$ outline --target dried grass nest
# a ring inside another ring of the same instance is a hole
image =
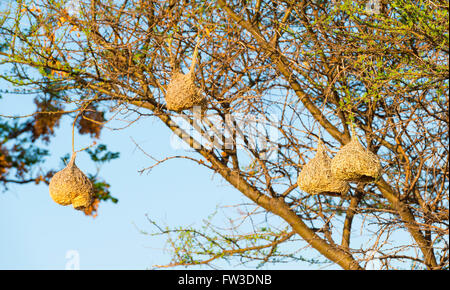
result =
[[[167,88],[165,96],[166,105],[167,109],[177,112],[180,112],[184,110],[194,108],[192,107],[197,106],[204,107],[206,104],[206,100],[201,94],[200,90],[195,84],[195,74],[194,72],[198,54],[198,49],[199,41],[194,50],[192,61],[188,74],[184,74],[180,71],[175,71],[172,76]]]
[[[92,204],[94,192],[92,184],[88,177],[77,167],[75,163],[76,153],[74,153],[71,158],[67,166],[63,169],[55,174],[50,181],[49,190],[51,198],[57,203],[64,206],[72,204],[75,209],[82,210]]]
[[[298,177],[297,183],[300,189],[310,194],[331,193],[345,194],[349,189],[349,184],[344,181],[336,179],[331,172],[331,159],[325,151],[321,142],[319,142],[316,155],[306,164],[304,166]]]
[[[166,91],[165,98],[167,109],[177,112],[180,112],[187,109],[190,109],[195,106],[205,106],[205,101],[204,97],[200,94],[200,90],[197,87],[194,82],[194,73],[190,71],[189,73],[185,74],[181,72],[176,72],[174,73]]]
[[[351,141],[340,149],[331,162],[331,170],[333,175],[340,180],[351,182],[362,182],[367,183],[372,182],[379,178],[382,172],[382,168],[378,156],[363,147],[359,141],[355,134],[354,134]]]

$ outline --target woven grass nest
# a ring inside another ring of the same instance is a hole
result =
[[[352,140],[344,146],[340,150],[331,161],[331,169],[332,173],[335,177],[344,181],[369,183],[374,181],[380,177],[382,169],[379,159],[375,154],[364,148],[358,140],[355,134],[353,134]]]
[[[74,153],[71,158],[67,166],[63,169],[55,174],[50,181],[49,190],[51,198],[57,203],[64,206],[72,204],[75,209],[82,210],[87,207],[92,203],[94,193],[92,184],[89,179],[75,164],[76,153]]]
[[[336,179],[331,172],[331,160],[324,149],[322,143],[319,142],[316,155],[306,164],[304,166],[298,177],[297,183],[300,189],[310,194],[331,193],[345,194],[349,189],[348,183],[344,181]]]
[[[171,81],[167,88],[165,97],[167,109],[177,112],[180,112],[187,109],[190,109],[195,106],[204,106],[205,102],[204,97],[200,94],[198,89],[194,82],[194,77],[193,72],[189,72],[188,74],[184,74],[180,72],[175,72],[172,77]]]
[[[205,98],[201,95],[200,90],[195,84],[195,76],[194,71],[197,60],[198,50],[198,42],[194,51],[193,58],[189,72],[186,75],[179,71],[174,72],[168,85],[165,96],[166,105],[167,109],[177,112],[180,112],[187,109],[190,109],[195,106],[199,106],[204,107],[206,103]]]

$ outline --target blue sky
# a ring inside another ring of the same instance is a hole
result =
[[[137,141],[145,150],[158,157],[171,152],[169,132],[151,120],[144,120],[123,131],[104,130],[100,142],[107,144],[111,151],[120,151],[122,157],[102,166],[100,175],[112,184],[113,195],[120,199],[118,205],[107,202],[101,204],[98,217],[94,219],[74,210],[70,207],[59,206],[50,199],[47,185],[11,185],[8,191],[0,194],[0,268],[64,268],[66,251],[74,249],[79,251],[81,268],[143,268],[162,263],[168,259],[160,251],[163,244],[154,244],[155,240],[140,234],[138,228],[149,231],[150,226],[145,219],[145,214],[169,224],[178,225],[197,222],[214,210],[216,205],[225,195],[239,197],[230,187],[224,188],[210,181],[210,174],[198,166],[194,166],[185,160],[175,160],[157,167],[149,174],[139,174],[138,170],[153,163],[141,151],[136,149],[131,137]],[[71,125],[66,119],[57,131],[50,147],[51,156],[44,166],[60,168],[59,157],[71,151]],[[0,100],[1,113],[6,114],[31,112],[32,106],[24,107],[23,96],[10,96]],[[86,153],[78,153],[77,165],[86,172],[94,172],[95,168]],[[88,138],[76,138],[77,148],[90,144]],[[202,200],[200,207],[198,200]]]
[[[74,210],[71,206],[64,207],[52,202],[48,192],[48,188],[45,184],[9,185],[8,191],[0,193],[0,269],[64,269],[69,261],[65,255],[75,250],[79,255],[80,269],[144,269],[170,262],[170,255],[164,251],[165,241],[163,237],[150,238],[139,231],[151,232],[155,229],[147,222],[146,214],[154,220],[172,227],[194,225],[201,226],[204,219],[216,210],[217,206],[229,206],[249,202],[244,196],[225,182],[220,176],[188,160],[174,159],[160,165],[148,173],[141,174],[137,171],[153,164],[152,160],[135,147],[134,140],[146,152],[158,158],[187,153],[183,149],[175,150],[171,145],[171,132],[155,118],[143,118],[124,130],[103,130],[99,143],[107,144],[109,150],[121,152],[120,158],[102,166],[100,176],[111,184],[112,195],[120,200],[118,204],[107,202],[100,205],[98,217],[94,219]],[[44,164],[45,169],[61,169],[60,157],[71,151],[71,121],[66,118],[61,123],[49,147],[51,155]],[[34,108],[31,96],[5,94],[0,100],[0,114],[11,115],[25,115],[33,112]],[[96,169],[86,152],[77,154],[77,165],[82,171],[93,173]],[[275,265],[269,264],[265,269],[310,269],[320,267],[293,263]],[[76,150],[91,144],[91,140],[84,136],[76,136]],[[315,250],[308,248],[304,251],[310,256],[319,256]],[[6,89],[7,85],[0,81],[0,89]],[[336,266],[328,266],[327,269],[340,269]],[[230,268],[229,264],[222,264],[223,268]],[[304,245],[294,245],[293,249]],[[120,125],[116,122],[110,126]]]
[[[66,259],[67,252],[73,250],[78,251],[80,269],[146,269],[156,265],[167,264],[170,260],[170,255],[164,251],[165,241],[164,237],[150,237],[141,233],[140,229],[149,233],[155,229],[147,222],[146,214],[154,220],[172,227],[192,225],[201,226],[204,219],[216,210],[217,206],[226,206],[249,202],[244,196],[225,182],[221,177],[202,167],[187,160],[173,159],[156,167],[149,173],[140,174],[138,171],[153,164],[151,159],[134,146],[134,139],[143,150],[157,158],[162,158],[170,155],[187,153],[181,149],[175,150],[171,145],[171,132],[152,117],[140,120],[125,130],[103,130],[99,143],[107,144],[109,150],[121,152],[120,158],[103,165],[100,172],[101,176],[110,183],[112,194],[120,200],[118,204],[107,202],[100,205],[98,217],[94,219],[74,210],[70,206],[64,207],[52,202],[48,192],[48,187],[44,184],[11,185],[8,191],[0,193],[0,269],[64,269],[71,259]],[[51,155],[43,165],[47,168],[61,168],[60,157],[71,151],[71,124],[69,119],[63,119],[49,147]],[[19,95],[4,95],[0,102],[0,114],[15,115],[31,113],[33,109],[32,98]],[[95,172],[95,166],[86,152],[77,154],[77,165],[85,172]],[[314,266],[289,263],[277,265],[268,265],[265,269],[308,269]],[[75,138],[76,149],[89,145],[91,141],[88,137],[79,136]],[[223,264],[223,270],[231,266]]]

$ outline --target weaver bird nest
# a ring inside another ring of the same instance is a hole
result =
[[[354,134],[351,141],[340,149],[331,162],[331,170],[333,175],[340,180],[351,182],[362,182],[366,183],[374,181],[380,177],[382,169],[379,159],[375,154],[364,148],[358,140],[355,134]]]
[[[67,166],[63,169],[55,174],[50,181],[49,190],[51,198],[57,203],[64,206],[72,204],[75,209],[82,210],[87,207],[92,203],[94,193],[92,184],[88,177],[76,166],[75,161],[76,155],[74,152]]]
[[[200,93],[200,91],[197,87],[194,82],[194,75],[191,71],[186,74],[179,72],[174,73],[170,82],[167,88],[165,97],[167,109],[177,112],[180,112],[187,109],[190,109],[195,106],[201,106],[205,105],[205,101],[204,97]]]
[[[306,164],[304,166],[298,177],[297,183],[300,189],[310,194],[331,193],[337,193],[343,195],[349,190],[349,186],[347,182],[335,178],[331,171],[331,160],[324,149],[321,142],[319,142],[316,155]]]
[[[184,110],[193,108],[195,106],[199,106],[204,107],[206,104],[206,100],[201,94],[200,90],[195,84],[195,74],[194,72],[198,54],[198,49],[199,41],[194,50],[192,62],[188,73],[184,74],[179,71],[174,72],[171,78],[171,80],[167,87],[165,97],[166,105],[167,109],[177,112],[180,112]]]

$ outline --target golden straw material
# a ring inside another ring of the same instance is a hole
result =
[[[323,148],[321,142],[319,142],[316,155],[306,164],[304,166],[298,177],[297,183],[300,189],[310,194],[331,193],[337,193],[343,195],[349,190],[349,186],[347,182],[339,180],[333,177],[330,166],[331,164],[331,160]]]
[[[187,109],[190,109],[195,106],[200,106],[204,105],[204,100],[203,96],[199,93],[199,89],[195,86],[194,80],[193,73],[184,74],[177,71],[172,77],[172,79],[167,88],[165,97],[167,109],[177,112],[180,112]]]
[[[335,177],[344,181],[355,182],[362,182],[366,183],[375,181],[376,179],[380,177],[382,170],[379,158],[373,153],[363,147],[360,143],[355,135],[353,135],[352,140],[344,146],[341,149],[331,161],[331,171]]]
[[[49,188],[51,198],[57,203],[64,206],[72,204],[75,209],[81,210],[89,206],[92,202],[94,193],[92,184],[89,179],[75,164],[76,152],[72,156],[70,161],[66,167],[54,175],[50,181]]]
[[[167,109],[177,112],[180,112],[187,109],[190,109],[195,106],[199,106],[204,107],[206,104],[206,100],[201,94],[199,88],[195,85],[194,80],[194,75],[195,67],[197,60],[198,52],[198,48],[200,41],[198,41],[195,47],[190,68],[188,73],[184,74],[178,71],[173,74],[170,83],[169,83],[166,91],[165,98]]]

